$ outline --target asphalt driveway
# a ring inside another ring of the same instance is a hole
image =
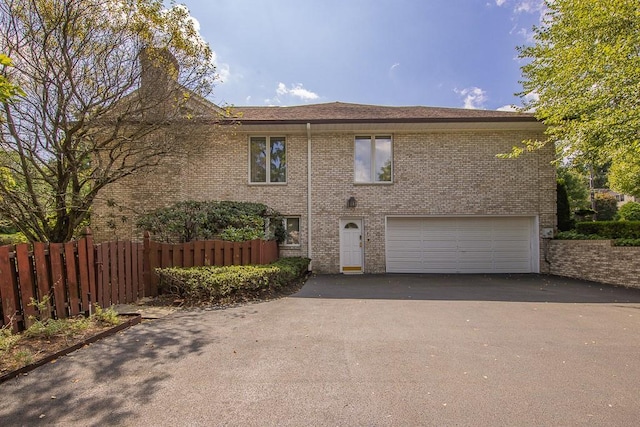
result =
[[[195,426],[228,425],[255,426],[520,425],[636,425],[640,417],[640,291],[538,275],[445,276],[441,275],[367,275],[363,276],[320,276],[311,278],[298,294],[283,299],[224,310],[201,310],[178,313],[137,326],[1,385],[0,425],[68,425]]]

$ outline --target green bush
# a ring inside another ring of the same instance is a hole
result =
[[[609,221],[614,219],[618,210],[616,197],[611,194],[607,193],[596,193],[594,197],[595,203],[596,216],[597,220],[602,221]]]
[[[640,221],[596,221],[594,222],[581,222],[576,224],[576,232],[585,235],[597,235],[605,239],[640,239]]]
[[[629,202],[619,207],[618,213],[619,219],[627,221],[640,221],[640,203],[634,202]]]
[[[13,245],[21,243],[28,243],[28,241],[25,236],[21,233],[17,232],[19,233],[7,234],[0,234],[0,246],[5,245]]]
[[[592,235],[583,234],[579,233],[574,230],[569,231],[562,231],[557,233],[554,239],[563,240],[599,240],[606,239],[600,236],[592,234]]]
[[[614,242],[614,246],[620,246],[635,247],[640,246],[640,239],[615,239]]]
[[[136,224],[139,229],[151,232],[155,239],[168,242],[185,242],[206,239],[218,239],[235,241],[252,240],[256,238],[273,239],[283,242],[285,235],[283,223],[283,217],[277,212],[265,205],[260,203],[225,201],[184,201],[165,208],[158,209],[141,216]]]
[[[160,279],[160,288],[164,291],[192,300],[210,302],[240,291],[256,291],[262,289],[276,289],[291,283],[305,275],[310,261],[308,258],[294,257],[290,258],[284,258],[267,265],[236,266],[216,267],[212,266],[185,268],[157,268],[156,272]]]

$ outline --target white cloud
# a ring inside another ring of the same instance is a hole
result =
[[[500,7],[513,4],[512,8],[514,13],[536,13],[544,11],[546,7],[544,0],[495,0],[496,5]]]
[[[305,101],[314,100],[320,97],[315,93],[303,88],[301,84],[297,84],[289,89],[288,93]]]
[[[400,63],[395,63],[390,67],[390,71],[394,71],[393,70],[400,66]]]
[[[464,97],[464,103],[463,107],[467,109],[480,109],[484,108],[484,104],[488,99],[486,91],[480,88],[476,87],[470,87],[459,90],[460,89],[454,89],[454,92]]]
[[[269,105],[280,104],[283,102],[282,98],[298,99],[307,102],[315,100],[319,98],[319,95],[314,92],[305,89],[301,83],[293,84],[288,88],[285,83],[279,82],[275,90],[276,94],[275,98],[268,98],[263,101]]]
[[[501,107],[497,108],[497,111],[520,111],[523,107],[522,105],[518,106],[512,104],[510,105],[505,105]],[[526,103],[531,102],[535,102],[539,100],[539,94],[536,92],[532,92],[526,95],[522,98]],[[536,108],[531,108],[526,111],[528,113],[534,113]]]
[[[518,107],[516,105],[510,104],[512,105],[505,105],[501,107],[497,108],[497,111],[510,111],[514,112],[518,111]]]

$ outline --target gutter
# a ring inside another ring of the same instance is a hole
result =
[[[312,184],[311,149],[311,123],[307,122],[306,124],[307,134],[307,235],[307,257],[311,260],[308,267],[308,271],[312,271],[312,266],[313,262],[312,257],[312,196],[311,186]]]

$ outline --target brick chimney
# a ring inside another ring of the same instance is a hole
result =
[[[161,101],[166,99],[175,88],[179,72],[179,63],[173,54],[166,48],[160,48],[146,47],[140,53],[141,75],[140,89],[144,98],[150,101],[152,100]]]

